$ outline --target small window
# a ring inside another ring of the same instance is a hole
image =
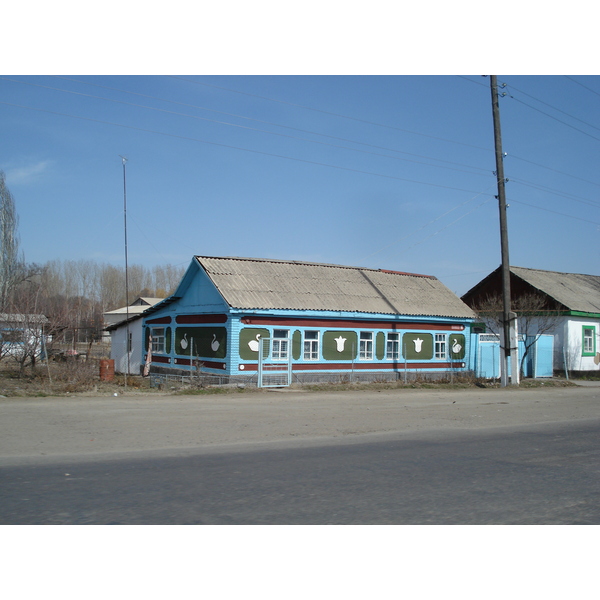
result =
[[[591,326],[584,326],[583,329],[582,352],[582,356],[595,356],[595,327]]]
[[[387,340],[386,355],[388,360],[398,360],[400,356],[399,353],[399,333],[388,333]]]
[[[128,335],[128,339],[127,352],[130,353],[132,352],[133,345],[132,340],[132,336],[134,335],[130,332]]]
[[[304,331],[304,350],[303,354],[304,360],[309,361],[315,361],[319,359],[319,331]]]
[[[435,334],[435,359],[447,359],[446,348],[446,334]]]
[[[165,353],[165,330],[164,326],[159,328],[152,328],[151,332],[152,338],[152,353]]]
[[[288,360],[288,353],[289,339],[288,341],[289,331],[287,330],[274,330],[273,335],[272,352],[272,356],[273,360]]]
[[[360,332],[359,355],[360,360],[373,360],[373,332]]]

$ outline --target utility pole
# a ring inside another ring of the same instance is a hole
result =
[[[499,207],[502,271],[503,328],[504,346],[504,353],[502,357],[501,374],[501,387],[508,385],[508,367],[511,355],[511,317],[515,317],[511,313],[510,269],[507,218],[507,209],[505,193],[505,186],[506,180],[504,176],[503,159],[499,106],[499,97],[496,76],[490,76],[495,147],[496,170]],[[511,380],[516,381],[517,375],[513,370]]]
[[[127,230],[127,208],[126,185],[126,166],[127,158],[121,155],[118,155],[122,158],[123,172],[123,187],[124,223],[124,237],[125,259],[125,288],[126,310],[126,333],[125,350],[127,357],[127,364],[124,382],[125,384],[125,388],[127,388],[127,379],[130,369],[130,341],[129,318],[129,313],[128,309],[129,305],[128,272],[128,253]]]

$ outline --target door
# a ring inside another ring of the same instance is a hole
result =
[[[286,387],[291,384],[292,366],[291,339],[278,337],[276,338],[262,338],[258,339],[259,345],[258,376],[258,387]]]

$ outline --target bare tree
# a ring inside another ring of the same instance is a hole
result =
[[[9,342],[9,351],[6,353],[13,357],[20,367],[21,375],[28,365],[34,370],[38,358],[45,352],[45,339],[48,320],[45,315],[40,313],[41,299],[41,288],[39,277],[30,277],[21,283],[11,291],[10,301],[7,306],[11,311],[5,315],[6,322],[8,326],[3,333],[3,338]]]
[[[523,377],[525,362],[531,350],[542,335],[553,332],[560,321],[560,311],[548,303],[547,299],[542,296],[531,293],[525,293],[511,300],[511,308],[517,315],[517,322],[518,332],[522,337],[524,345],[524,350],[520,360],[520,376]],[[503,312],[503,302],[501,296],[499,295],[488,296],[484,301],[473,307],[488,329],[501,339]]]
[[[19,253],[19,240],[17,231],[18,225],[18,218],[13,197],[6,184],[4,171],[0,171],[0,312],[6,312],[6,306],[10,298],[11,291],[24,275],[24,262]]]

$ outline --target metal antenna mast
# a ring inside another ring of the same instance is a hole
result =
[[[126,163],[128,159],[122,155],[118,155],[122,158],[123,172],[124,224],[124,237],[125,259],[125,288],[126,310],[126,334],[125,349],[127,357],[127,367],[125,377],[125,388],[127,388],[127,376],[130,370],[130,342],[129,319],[129,297],[128,274],[128,252],[127,229],[127,206],[126,183]]]
[[[495,147],[496,168],[499,208],[502,268],[503,331],[504,337],[504,351],[502,359],[501,386],[505,387],[508,383],[508,367],[511,355],[511,337],[510,333],[511,323],[511,307],[510,270],[506,203],[505,192],[505,186],[506,180],[504,176],[499,107],[499,99],[496,76],[490,76]],[[513,372],[511,379],[517,382],[517,374]]]

